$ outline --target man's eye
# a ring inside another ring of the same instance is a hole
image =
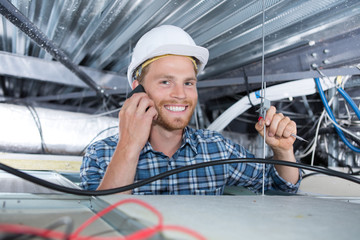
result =
[[[169,81],[161,81],[161,85],[162,84],[168,85],[169,83]]]
[[[185,85],[188,86],[192,86],[196,84],[193,82],[186,82]]]

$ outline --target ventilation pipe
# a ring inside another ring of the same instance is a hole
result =
[[[86,114],[55,110],[35,107],[31,107],[8,104],[0,104],[0,151],[6,152],[27,153],[65,154],[68,155],[81,155],[83,151],[90,143],[105,137],[118,133],[118,119],[113,117],[97,116]]]

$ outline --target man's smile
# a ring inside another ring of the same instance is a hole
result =
[[[188,105],[165,105],[164,107],[168,110],[172,112],[182,112],[186,110],[187,106]]]

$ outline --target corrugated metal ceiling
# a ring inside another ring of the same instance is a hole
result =
[[[128,85],[124,80],[131,55],[131,51],[139,38],[148,30],[158,25],[171,24],[184,28],[194,39],[199,44],[209,49],[210,57],[208,65],[204,72],[200,74],[199,79],[204,80],[239,76],[239,69],[259,63],[262,53],[262,37],[265,36],[265,56],[282,54],[300,47],[308,47],[347,34],[355,32],[359,29],[360,15],[360,0],[265,0],[265,21],[263,29],[263,11],[262,1],[232,0],[215,1],[133,0],[12,0],[11,3],[43,32],[57,46],[64,51],[75,64],[82,66],[88,73],[95,70],[99,75],[91,74],[96,83],[107,89],[122,89],[119,96],[123,97]],[[80,105],[90,108],[98,107],[96,98],[85,98],[75,94],[73,99],[57,100],[48,96],[57,96],[82,91],[87,89],[79,79],[69,81],[69,74],[64,71],[55,72],[63,68],[60,64],[52,65],[56,70],[47,66],[55,59],[3,16],[0,20],[0,56],[11,64],[5,69],[1,69],[1,95],[6,99],[14,99],[48,97],[49,102],[64,105]],[[286,66],[278,68],[268,68],[267,73],[287,72]],[[252,75],[261,75],[259,68],[249,69]],[[348,61],[340,60],[331,66],[348,65]],[[33,58],[45,60],[42,70],[35,70],[41,63]],[[27,66],[25,72],[18,71],[21,62]],[[310,70],[309,66],[294,69],[298,71]],[[28,79],[25,83],[22,79]],[[41,83],[35,81],[41,79]]]

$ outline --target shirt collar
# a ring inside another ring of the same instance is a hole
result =
[[[144,147],[141,152],[141,153],[145,153],[144,154],[150,151],[154,152],[155,151],[152,147],[149,141],[147,141]]]
[[[179,149],[181,149],[185,147],[187,145],[189,145],[192,150],[196,155],[197,153],[197,151],[195,142],[191,137],[190,129],[189,127],[185,127],[183,133],[182,139],[182,143]],[[141,152],[141,153],[145,153],[144,154],[150,151],[155,151],[152,147],[149,141],[147,141],[144,147]]]
[[[191,137],[190,129],[189,127],[185,127],[184,129],[183,136],[183,140],[182,144],[180,148],[182,148],[186,146],[184,145],[189,145],[192,150],[196,155],[197,153],[197,151],[195,142]]]

